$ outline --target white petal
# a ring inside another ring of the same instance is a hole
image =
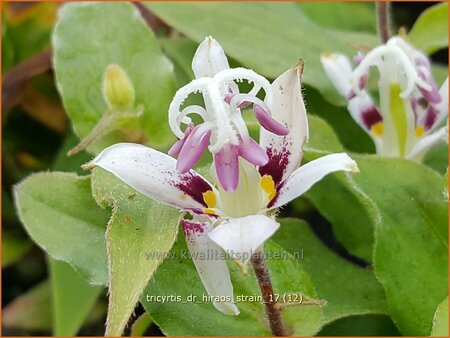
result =
[[[418,141],[407,155],[407,158],[413,159],[423,154],[427,150],[439,143],[448,140],[448,130],[447,126],[445,126],[428,135],[425,136]]]
[[[230,315],[238,315],[239,311],[234,302],[233,288],[225,256],[222,250],[209,238],[208,234],[212,230],[212,226],[210,222],[200,223],[193,222],[186,220],[182,220],[186,241],[192,259],[203,284],[209,296],[213,297],[212,300],[216,299],[219,301],[213,301],[213,305],[221,312]]]
[[[299,166],[302,156],[302,150],[304,142],[308,140],[308,124],[305,105],[303,100],[301,86],[301,78],[303,70],[303,64],[299,62],[299,65],[287,71],[278,77],[272,84],[272,98],[271,102],[266,102],[270,109],[273,118],[278,121],[286,125],[290,132],[285,136],[278,136],[262,128],[260,131],[260,145],[267,150],[269,157],[269,163],[265,166],[260,168],[261,175],[267,174],[272,176],[277,184],[284,180],[287,177]]]
[[[252,215],[240,218],[231,218],[224,221],[209,233],[209,237],[218,245],[228,253],[232,258],[241,262],[246,265],[253,254],[261,249],[264,242],[273,235],[280,225],[271,218],[264,215]]]
[[[230,68],[225,54],[222,48],[218,42],[211,37],[207,37],[198,47],[196,52],[193,58],[192,64],[192,68],[196,78],[205,77],[212,77],[216,74],[221,71]]]
[[[448,76],[446,79],[439,90],[439,93],[441,97],[441,100],[436,106],[439,112],[439,114],[434,125],[435,126],[439,126],[444,119],[448,116],[448,103],[449,105],[448,98]]]
[[[297,169],[286,181],[281,188],[274,204],[271,209],[279,207],[291,201],[304,193],[325,176],[336,171],[340,171],[359,172],[356,162],[349,157],[346,153],[337,153],[335,154],[327,155],[310,162]]]
[[[142,145],[129,143],[119,143],[103,150],[89,165],[100,167],[112,173],[128,185],[147,196],[157,201],[184,209],[187,208],[204,208],[206,205],[203,200],[203,193],[213,189],[209,182],[193,170],[191,170],[184,174],[178,174],[176,170],[176,160],[168,155]]]
[[[321,59],[322,65],[328,77],[333,84],[336,89],[342,96],[347,97],[351,91],[351,85],[352,67],[349,59],[345,55],[339,54],[333,54],[325,53],[321,55]]]

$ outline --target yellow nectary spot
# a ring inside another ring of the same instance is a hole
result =
[[[208,190],[208,191],[202,194],[203,195],[203,199],[206,204],[208,207],[209,208],[214,208],[216,205],[217,201],[216,196],[212,190]]]
[[[381,122],[379,122],[375,124],[371,127],[371,131],[377,136],[381,136],[383,133],[383,122],[379,121]]]
[[[261,177],[260,184],[261,187],[264,192],[267,193],[269,200],[269,202],[275,197],[276,193],[275,184],[272,177],[269,175],[263,175],[265,176]]]
[[[204,210],[203,208],[203,213],[212,215],[216,215],[217,217],[217,212],[216,214],[215,210],[209,208],[205,208]]]
[[[417,137],[422,137],[422,136],[424,133],[424,127],[422,126],[418,126],[417,128],[416,126],[415,133]]]

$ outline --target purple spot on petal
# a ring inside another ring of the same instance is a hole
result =
[[[425,113],[423,125],[424,125],[424,129],[427,130],[431,129],[434,125],[438,117],[438,111],[432,106],[430,106]]]
[[[259,168],[259,172],[262,176],[266,175],[270,175],[274,181],[277,188],[283,179],[283,175],[286,170],[289,163],[290,154],[291,154],[288,147],[283,147],[279,152],[274,152],[272,148],[267,148],[267,153],[269,160],[267,164]]]
[[[382,117],[378,110],[375,106],[370,106],[361,112],[361,119],[364,126],[369,130],[373,127],[372,126],[381,121],[382,121]]]
[[[196,233],[202,233],[205,231],[204,226],[202,223],[192,222],[188,220],[182,220],[182,224],[184,232],[186,236]]]
[[[195,175],[190,171],[186,173],[181,175],[180,176],[180,181],[174,184],[177,188],[204,206],[207,207],[207,206],[203,199],[203,193],[207,192],[208,190],[212,190],[212,188],[208,182],[204,180],[201,176]]]

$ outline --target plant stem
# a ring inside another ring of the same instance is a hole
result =
[[[260,253],[255,253],[252,257],[251,262],[255,272],[261,292],[264,303],[265,310],[273,336],[287,336],[287,334],[281,319],[281,314],[279,309],[276,305],[276,297],[274,293],[270,275],[263,256],[263,252],[258,252]]]
[[[376,2],[377,18],[378,31],[381,41],[383,44],[387,42],[389,38],[390,34],[390,27],[389,6],[389,2]]]

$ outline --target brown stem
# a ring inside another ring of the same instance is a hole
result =
[[[387,42],[390,36],[390,26],[389,7],[389,2],[379,2],[376,2],[377,18],[378,31],[381,41],[383,44]]]
[[[282,322],[280,310],[276,305],[276,297],[274,293],[270,275],[264,260],[263,253],[259,252],[260,253],[255,253],[252,257],[251,262],[255,272],[261,292],[264,303],[265,309],[266,314],[269,321],[270,328],[273,336],[287,336],[286,331]]]

